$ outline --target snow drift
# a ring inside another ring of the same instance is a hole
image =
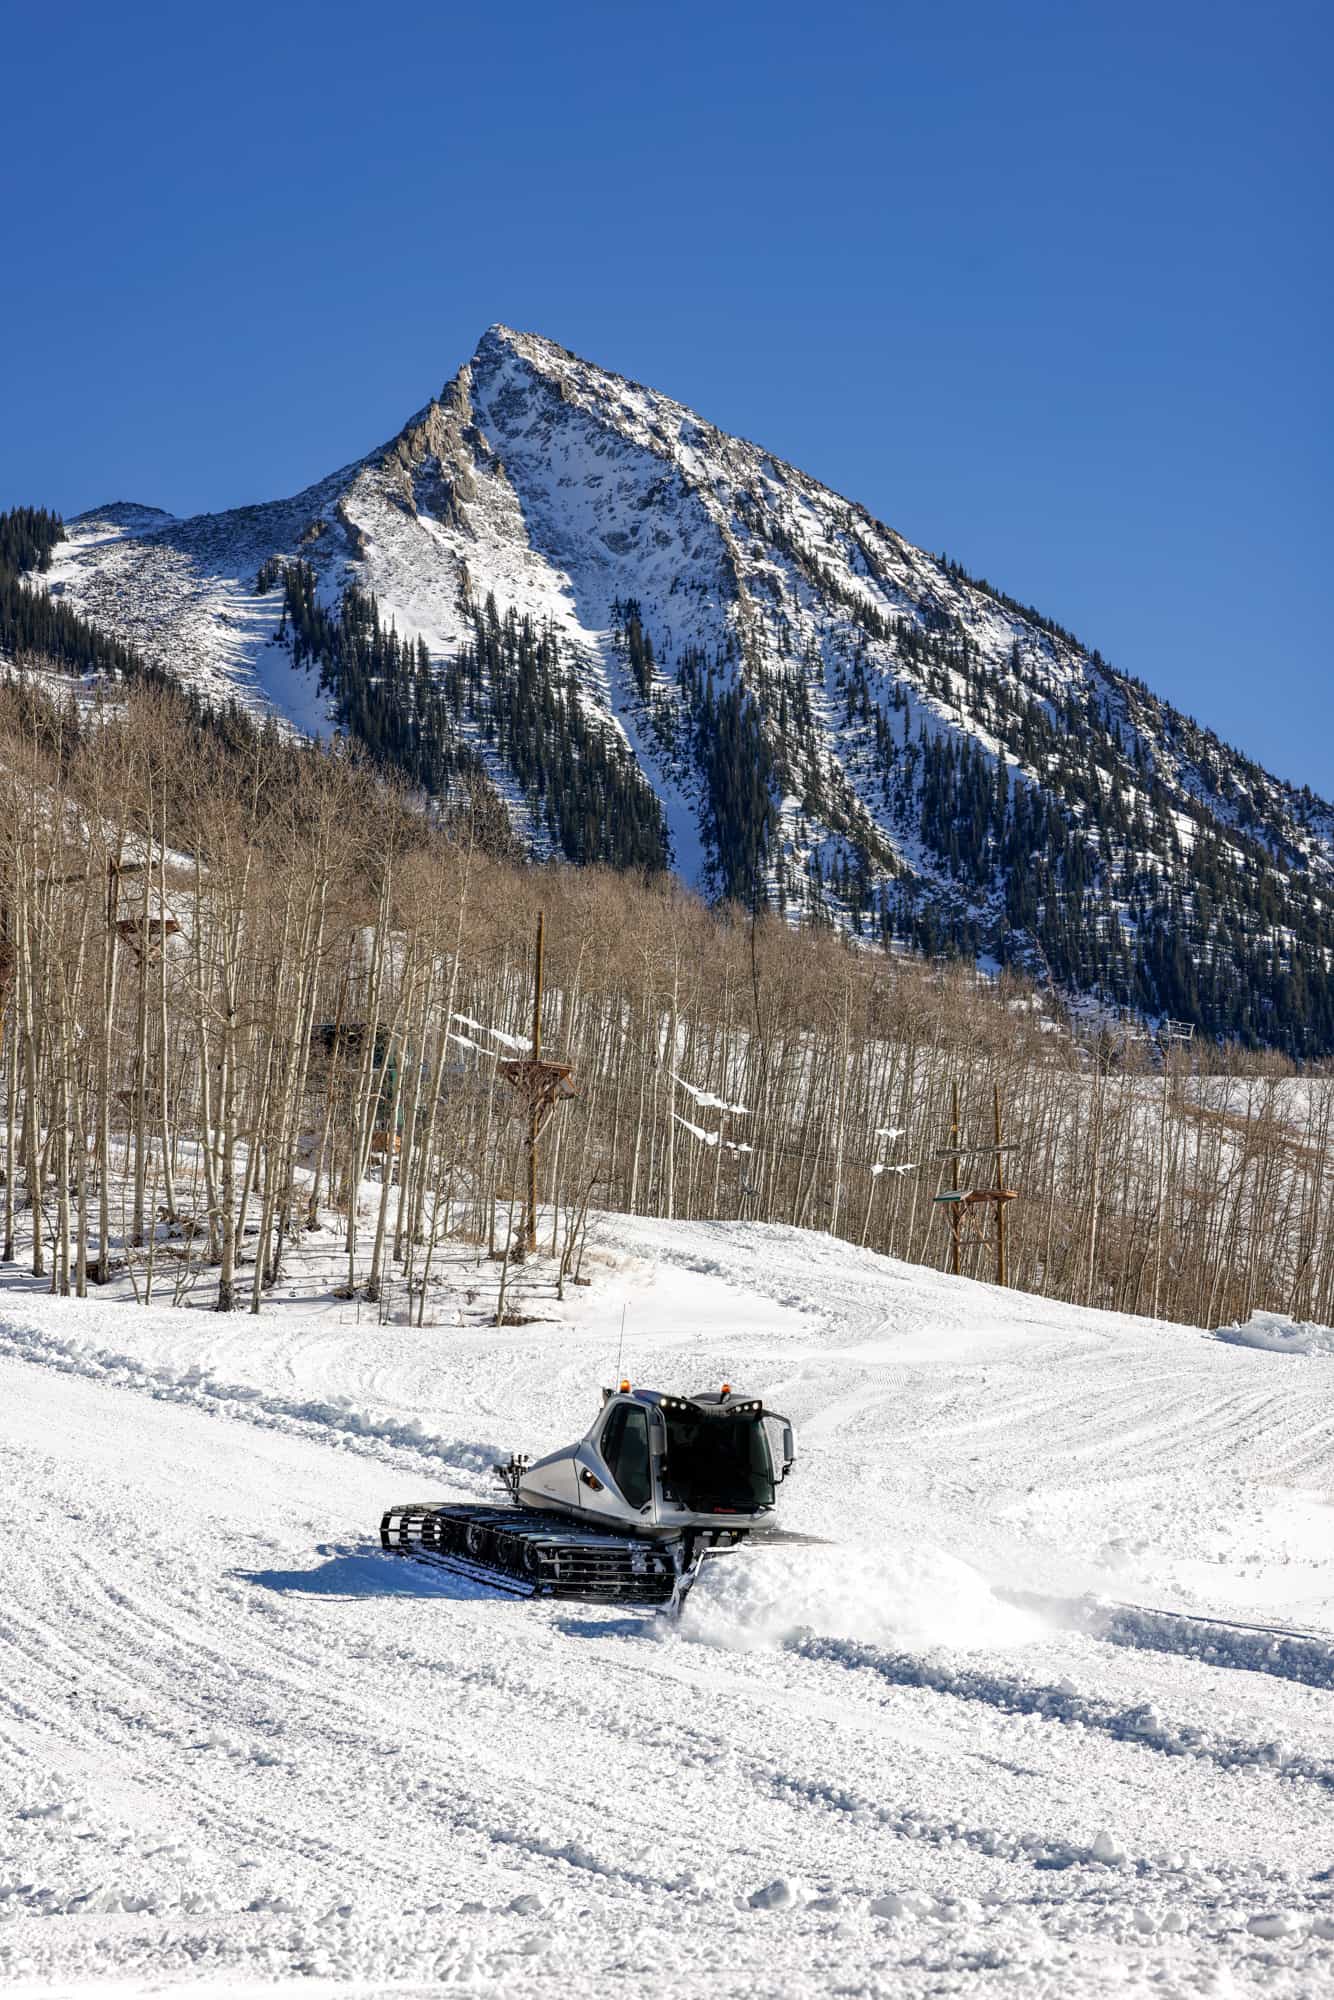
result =
[[[1216,1336],[1222,1342],[1288,1355],[1334,1355],[1334,1330],[1311,1323],[1290,1320],[1282,1315],[1264,1311],[1256,1311],[1247,1322],[1219,1329]]]

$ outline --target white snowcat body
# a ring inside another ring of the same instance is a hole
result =
[[[785,1418],[764,1410],[760,1400],[734,1397],[729,1391],[680,1397],[658,1391],[625,1388],[604,1392],[602,1410],[582,1440],[534,1462],[513,1460],[506,1482],[519,1505],[650,1538],[672,1537],[690,1529],[744,1533],[760,1526],[774,1516],[776,1488],[793,1466],[795,1455],[792,1427]]]
[[[738,1547],[758,1531],[760,1541],[806,1539],[775,1535],[771,1527],[777,1486],[794,1464],[792,1425],[754,1400],[733,1397],[729,1389],[685,1398],[626,1385],[604,1392],[601,1412],[582,1440],[535,1463],[517,1456],[495,1470],[508,1495],[508,1505],[416,1500],[389,1507],[380,1524],[382,1548],[428,1560],[517,1596],[545,1595],[585,1602],[679,1607],[706,1557]]]

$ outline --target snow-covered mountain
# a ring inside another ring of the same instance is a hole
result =
[[[1334,891],[1334,807],[1273,778],[1039,615],[921,550],[815,480],[662,395],[580,360],[548,340],[494,326],[445,388],[389,444],[288,500],[182,520],[119,503],[75,521],[45,580],[75,608],[208,694],[273,706],[306,731],[342,725],[433,790],[484,778],[532,849],[633,867],[668,864],[706,891],[824,913],[863,932],[1017,964],[1070,989],[1302,1050],[1334,1048],[1330,899]]]

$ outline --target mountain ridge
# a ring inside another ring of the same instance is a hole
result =
[[[926,551],[761,445],[731,436],[671,397],[577,357],[553,341],[495,324],[456,374],[385,443],[286,499],[181,520],[131,502],[113,502],[74,521],[44,581],[79,611],[209,695],[273,707],[305,731],[348,730],[429,790],[484,783],[531,851],[647,868],[670,864],[706,893],[768,903],[882,939],[1018,965],[1070,991],[1301,1052],[1334,1047],[1329,911],[1334,891],[1334,807],[1266,772],[1039,613]]]

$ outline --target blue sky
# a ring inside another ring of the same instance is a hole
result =
[[[1284,775],[1334,796],[1334,697],[1330,669],[1331,10],[1322,6],[1005,4],[637,4],[365,5],[86,6],[10,9],[3,41],[8,236],[0,296],[0,506],[29,500],[72,512],[115,496],[191,512],[289,493],[387,437],[454,371],[492,320],[529,328],[670,393],[817,475],[908,535],[1035,604]]]

